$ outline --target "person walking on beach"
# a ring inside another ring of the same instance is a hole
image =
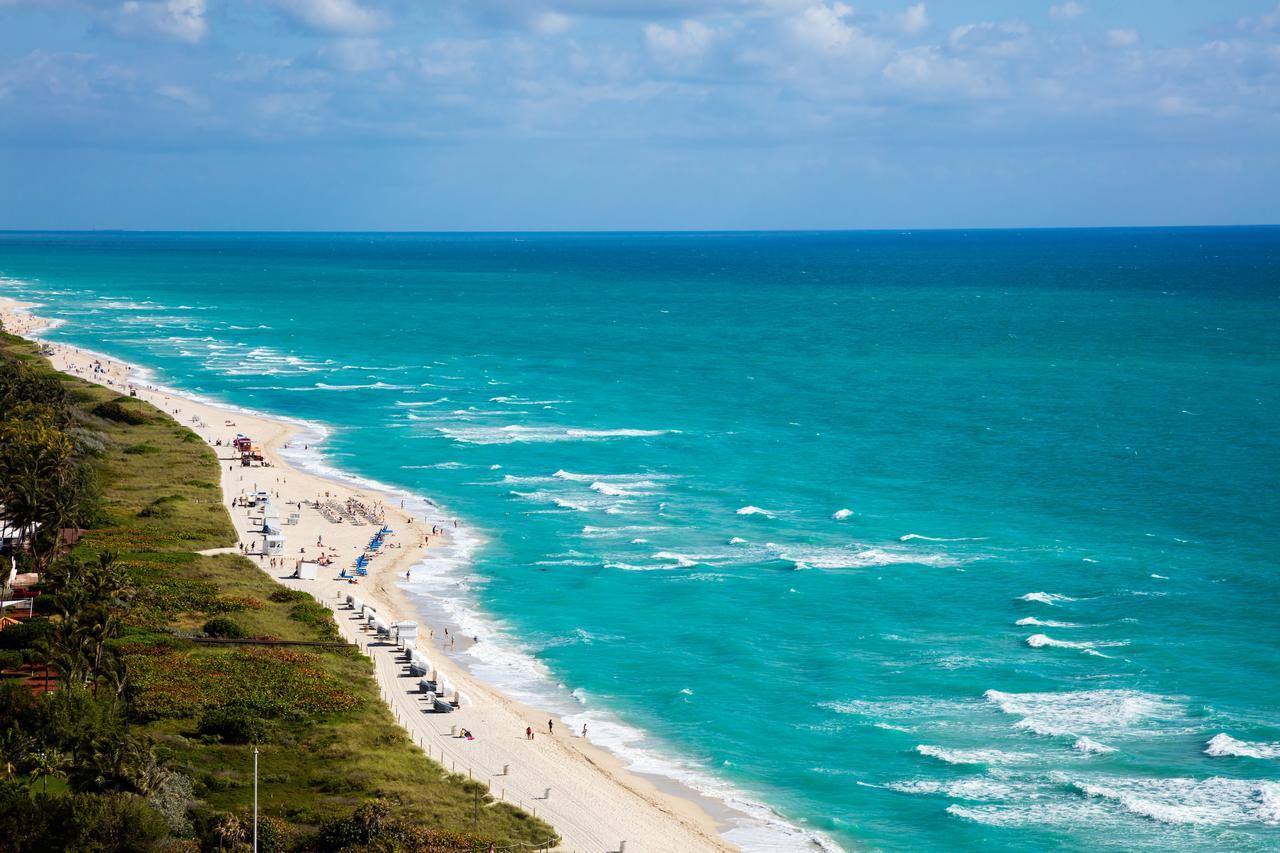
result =
[[[548,719],[547,726],[548,724],[548,733],[553,735],[553,720]]]
[[[587,738],[587,734],[588,730],[587,724],[584,723],[582,729],[582,738]]]
[[[531,726],[526,726],[526,740],[534,740],[534,734],[533,730]]]

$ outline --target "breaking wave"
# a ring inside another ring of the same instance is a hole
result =
[[[1224,733],[1219,733],[1209,740],[1204,750],[1204,754],[1214,757],[1244,757],[1260,759],[1271,759],[1280,758],[1280,742],[1249,742],[1238,740]]]

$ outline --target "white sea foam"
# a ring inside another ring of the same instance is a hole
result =
[[[649,525],[623,525],[615,527],[606,527],[587,525],[581,529],[581,535],[585,538],[617,538],[638,533],[645,533],[661,531],[667,529],[661,526]]]
[[[511,495],[521,497],[536,503],[549,503],[564,509],[583,512],[589,512],[599,508],[589,504],[574,500],[559,494],[539,490],[534,492],[528,492],[510,491]]]
[[[934,542],[953,542],[976,541],[983,541],[988,537],[959,537],[955,538],[933,537],[912,533],[899,537],[899,541],[905,542],[915,540],[920,540]]]
[[[604,495],[619,497],[639,497],[654,494],[652,490],[659,487],[655,482],[643,480],[626,482],[625,486],[600,480],[591,483],[589,488]]]
[[[1280,758],[1280,742],[1249,742],[1238,740],[1224,733],[1219,733],[1209,740],[1204,750],[1204,754],[1214,757],[1245,757],[1259,759],[1271,759]]]
[[[1061,628],[1072,628],[1083,627],[1077,623],[1073,623],[1049,620],[1042,620],[1035,617],[1025,617],[1017,620],[1015,624],[1019,626],[1031,626]]]
[[[1185,709],[1168,697],[1120,689],[1081,691],[1014,693],[989,690],[983,695],[985,699],[1006,714],[1021,718],[1014,727],[1043,735],[1079,737],[1083,735],[1114,736],[1142,732],[1151,734],[1159,733],[1160,728],[1150,729],[1151,724],[1163,721],[1185,721]]]
[[[1100,743],[1086,736],[1081,736],[1073,744],[1073,749],[1084,754],[1094,755],[1112,753],[1117,752],[1116,748]]]
[[[1020,795],[1020,791],[1012,785],[988,778],[958,780],[934,780],[928,779],[912,780],[889,783],[883,786],[890,790],[908,794],[941,795],[959,799],[986,801],[1012,799]]]
[[[849,518],[854,515],[852,510],[845,508],[836,511],[831,517],[835,520],[844,520]]]
[[[1073,781],[1070,786],[1085,797],[1097,799],[1119,807],[1128,813],[1162,823],[1176,825],[1238,825],[1259,824],[1269,826],[1280,826],[1280,783],[1270,781],[1231,779],[1215,777],[1201,780],[1185,778],[1112,778]]]
[[[937,759],[946,763],[956,765],[972,765],[976,764],[1003,765],[1027,763],[1035,761],[1038,757],[1033,753],[1011,752],[994,749],[950,749],[929,745],[918,745],[914,748],[919,754]]]
[[[1047,801],[1022,804],[977,805],[973,806],[950,804],[945,811],[950,815],[984,825],[1000,827],[1055,827],[1074,828],[1084,825],[1101,826],[1115,821],[1103,806],[1097,803],[1080,801],[1074,802]]]
[[[430,401],[395,401],[394,405],[400,407],[423,407],[437,405],[444,402],[450,402],[448,397],[443,397]]]
[[[902,733],[913,733],[917,730],[911,727],[900,726],[884,722],[877,722],[873,724],[875,728]]]
[[[737,545],[744,544],[748,541],[740,537],[735,536],[730,539],[728,544],[733,545]]]
[[[501,427],[480,426],[466,427],[456,426],[436,428],[439,433],[458,443],[482,445],[518,443],[539,443],[584,440],[603,440],[628,437],[655,437],[678,432],[673,430],[618,429],[603,430],[581,429],[550,426],[544,427],[531,427],[519,425],[506,425]]]
[[[651,555],[651,559],[660,560],[669,560],[674,561],[677,567],[686,568],[698,565],[700,561],[683,554],[667,551],[660,551]]]
[[[571,438],[600,438],[623,437],[652,437],[670,434],[679,432],[675,430],[631,429],[567,429],[566,434]]]
[[[1031,592],[1018,597],[1023,601],[1043,603],[1049,605],[1053,605],[1059,602],[1072,602],[1078,600],[1061,594],[1042,592]]]
[[[1096,650],[1095,645],[1101,645],[1093,642],[1075,642],[1055,639],[1044,634],[1037,634],[1026,637],[1025,644],[1034,648],[1045,648],[1043,647],[1074,649],[1093,656],[1104,657],[1108,656]]]
[[[812,547],[784,548],[768,542],[766,547],[773,548],[778,559],[792,563],[796,569],[861,569],[895,565],[916,565],[940,567],[958,566],[961,561],[943,554],[926,554],[907,551],[892,551],[880,548],[857,546],[841,547]]]
[[[514,396],[500,396],[489,398],[489,402],[514,405],[541,405],[545,406],[570,403],[573,401],[567,400],[530,400]]]

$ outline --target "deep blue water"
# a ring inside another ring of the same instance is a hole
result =
[[[1280,228],[906,233],[528,235],[0,234],[0,293],[44,303],[39,312],[68,321],[51,335],[155,368],[159,382],[251,408],[318,421],[334,429],[323,450],[330,465],[439,500],[475,540],[470,556],[415,573],[415,592],[482,637],[470,664],[518,693],[590,719],[593,733],[638,763],[723,794],[766,803],[791,822],[850,847],[892,850],[1276,848],[1280,843],[1280,585],[1277,581]],[[743,825],[732,836],[760,849],[779,838]]]

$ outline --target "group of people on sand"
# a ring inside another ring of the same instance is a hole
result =
[[[465,728],[461,728],[458,736],[471,740],[475,739],[474,734]],[[535,739],[535,732],[532,726],[527,726],[525,732],[526,740],[531,741]],[[554,735],[554,720],[549,718],[547,721],[547,731],[548,735]],[[588,734],[588,726],[584,723],[582,727],[581,737],[586,738]]]

